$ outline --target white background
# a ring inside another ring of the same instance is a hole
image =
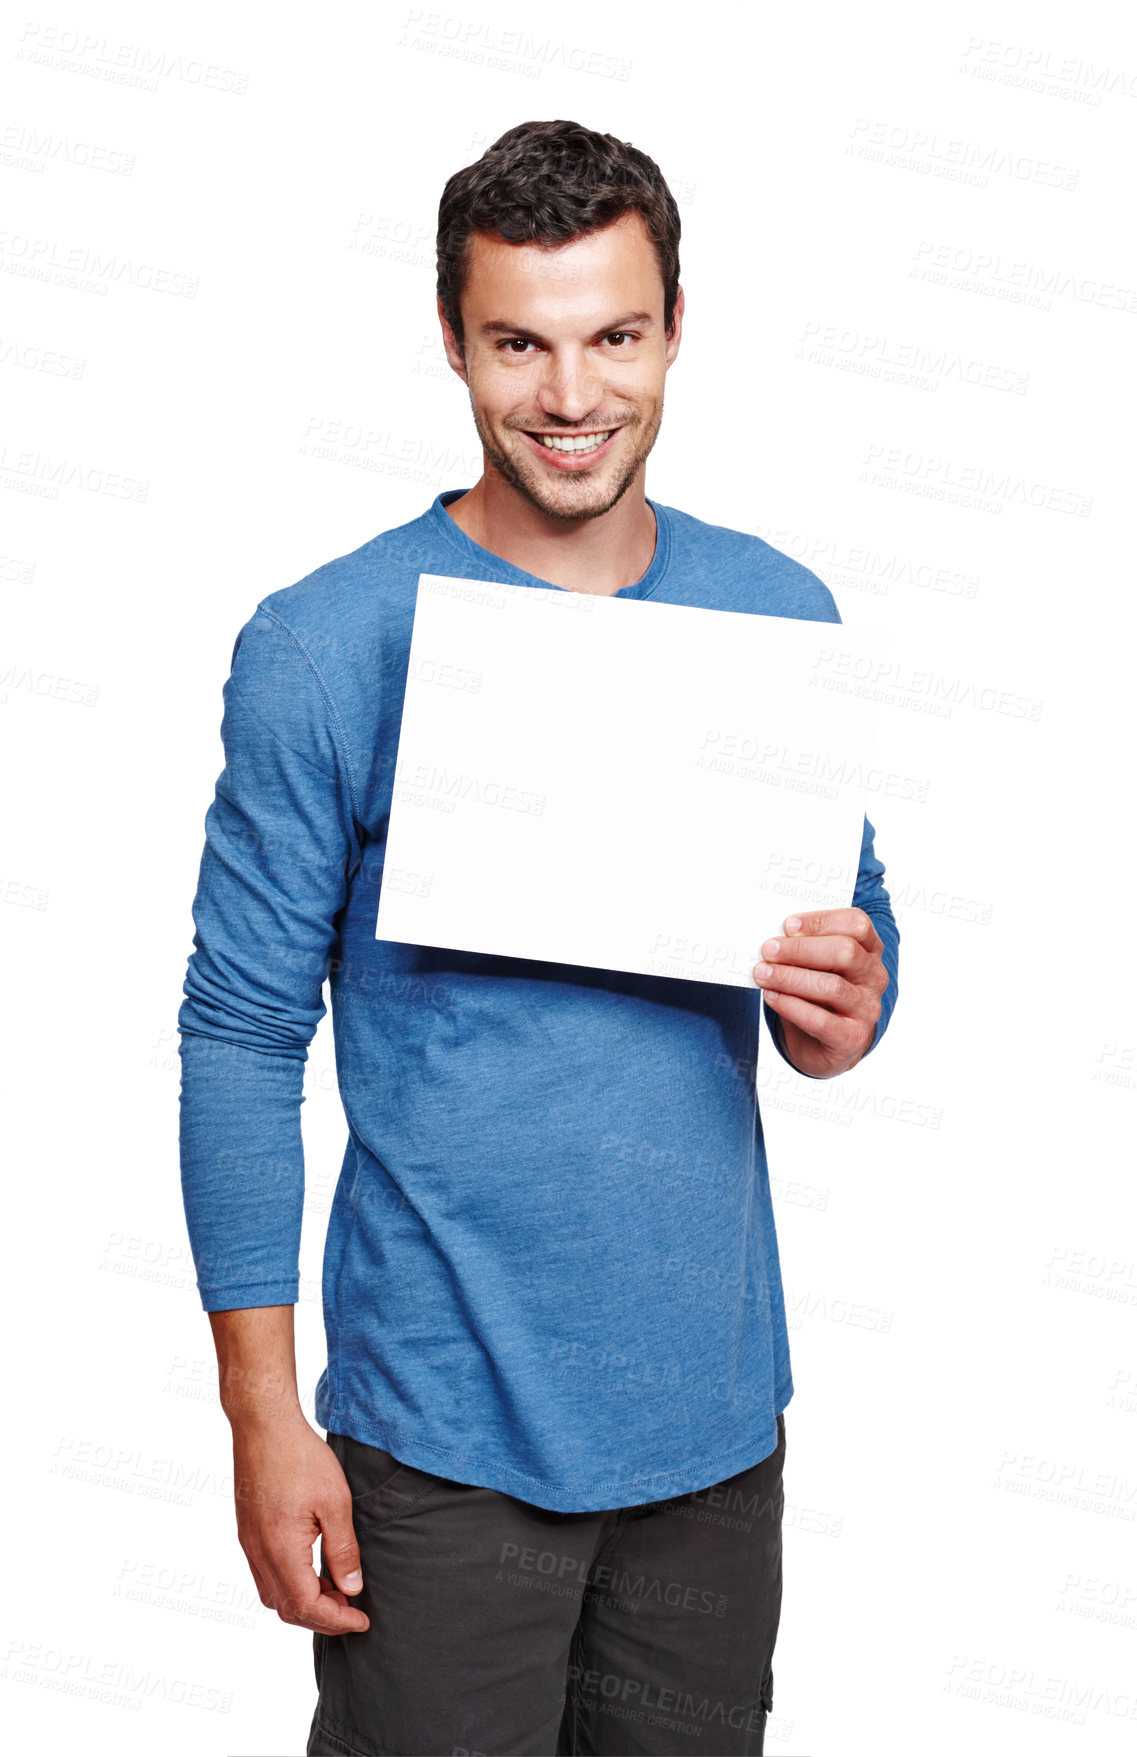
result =
[[[787,1413],[785,1595],[767,1750],[774,1754],[1131,1751],[1137,1597],[1137,1240],[1128,1142],[1137,1112],[1131,905],[1132,425],[1137,273],[1131,216],[1137,41],[1121,6],[700,6],[667,21],[654,7],[362,6],[236,8],[59,5],[4,23],[0,342],[4,719],[13,743],[4,823],[9,1183],[7,1729],[39,1750],[299,1753],[315,1699],[310,1636],[262,1609],[234,1537],[229,1444],[186,1240],[177,1170],[177,1014],[232,640],[258,600],[475,479],[479,465],[465,391],[444,366],[433,308],[433,230],[442,182],[516,121],[566,116],[633,141],[657,159],[681,203],[687,326],[647,489],[700,518],[758,532],[815,567],[848,621],[880,620],[926,660],[888,708],[897,771],[920,784],[870,806],[902,933],[900,998],[889,1036],[860,1070],[825,1085],[796,1078],[766,1044],[760,1081],[789,1309],[796,1394]],[[305,1123],[309,1194],[298,1324],[305,1406],[325,1357],[318,1299],[323,1227],[345,1136],[327,1018],[311,1050]]]

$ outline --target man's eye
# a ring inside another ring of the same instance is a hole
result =
[[[498,345],[504,350],[520,351],[532,345],[527,338],[511,338]]]
[[[606,339],[610,342],[622,343],[631,340],[631,338],[628,332],[612,332]]]

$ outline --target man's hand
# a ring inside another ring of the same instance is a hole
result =
[[[788,1059],[804,1074],[826,1079],[854,1067],[872,1044],[881,1012],[881,997],[889,981],[882,957],[883,945],[867,912],[851,908],[805,913],[785,918],[782,938],[766,941],[762,947],[763,962],[754,967],[755,982],[765,991],[766,1002],[781,1019]]]
[[[367,1630],[370,1618],[347,1601],[362,1590],[359,1550],[353,1527],[351,1488],[331,1447],[299,1413],[288,1418],[238,1421],[233,1428],[234,1484],[239,1539],[264,1605],[276,1610],[282,1621],[317,1632],[333,1634]],[[318,1577],[312,1564],[313,1545],[322,1533],[324,1561],[333,1578]]]

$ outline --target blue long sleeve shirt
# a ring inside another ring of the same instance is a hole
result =
[[[337,1075],[349,1135],[329,1218],[321,1285],[329,1361],[316,1386],[316,1420],[412,1465],[565,1512],[637,1505],[713,1484],[770,1454],[793,1389],[781,1274],[756,1086],[761,990],[384,941],[374,935],[419,572],[549,588],[470,540],[444,509],[462,490],[440,494],[424,514],[262,599],[237,636],[224,696],[224,767],[205,821],[206,838],[193,910],[195,932],[180,1011],[182,1191],[200,1298],[206,1311],[296,1303],[305,1174],[300,1119],[304,1065],[330,980]],[[649,571],[620,597],[839,622],[831,592],[813,573],[764,541],[652,502],[658,535]],[[897,998],[898,935],[867,817],[854,901],[874,918],[889,976],[874,1044],[880,1044]]]

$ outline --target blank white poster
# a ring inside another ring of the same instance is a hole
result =
[[[423,574],[419,582],[376,938],[749,987],[762,944],[794,909],[848,905],[855,885],[876,726],[873,677],[881,675],[885,642],[879,630]]]

